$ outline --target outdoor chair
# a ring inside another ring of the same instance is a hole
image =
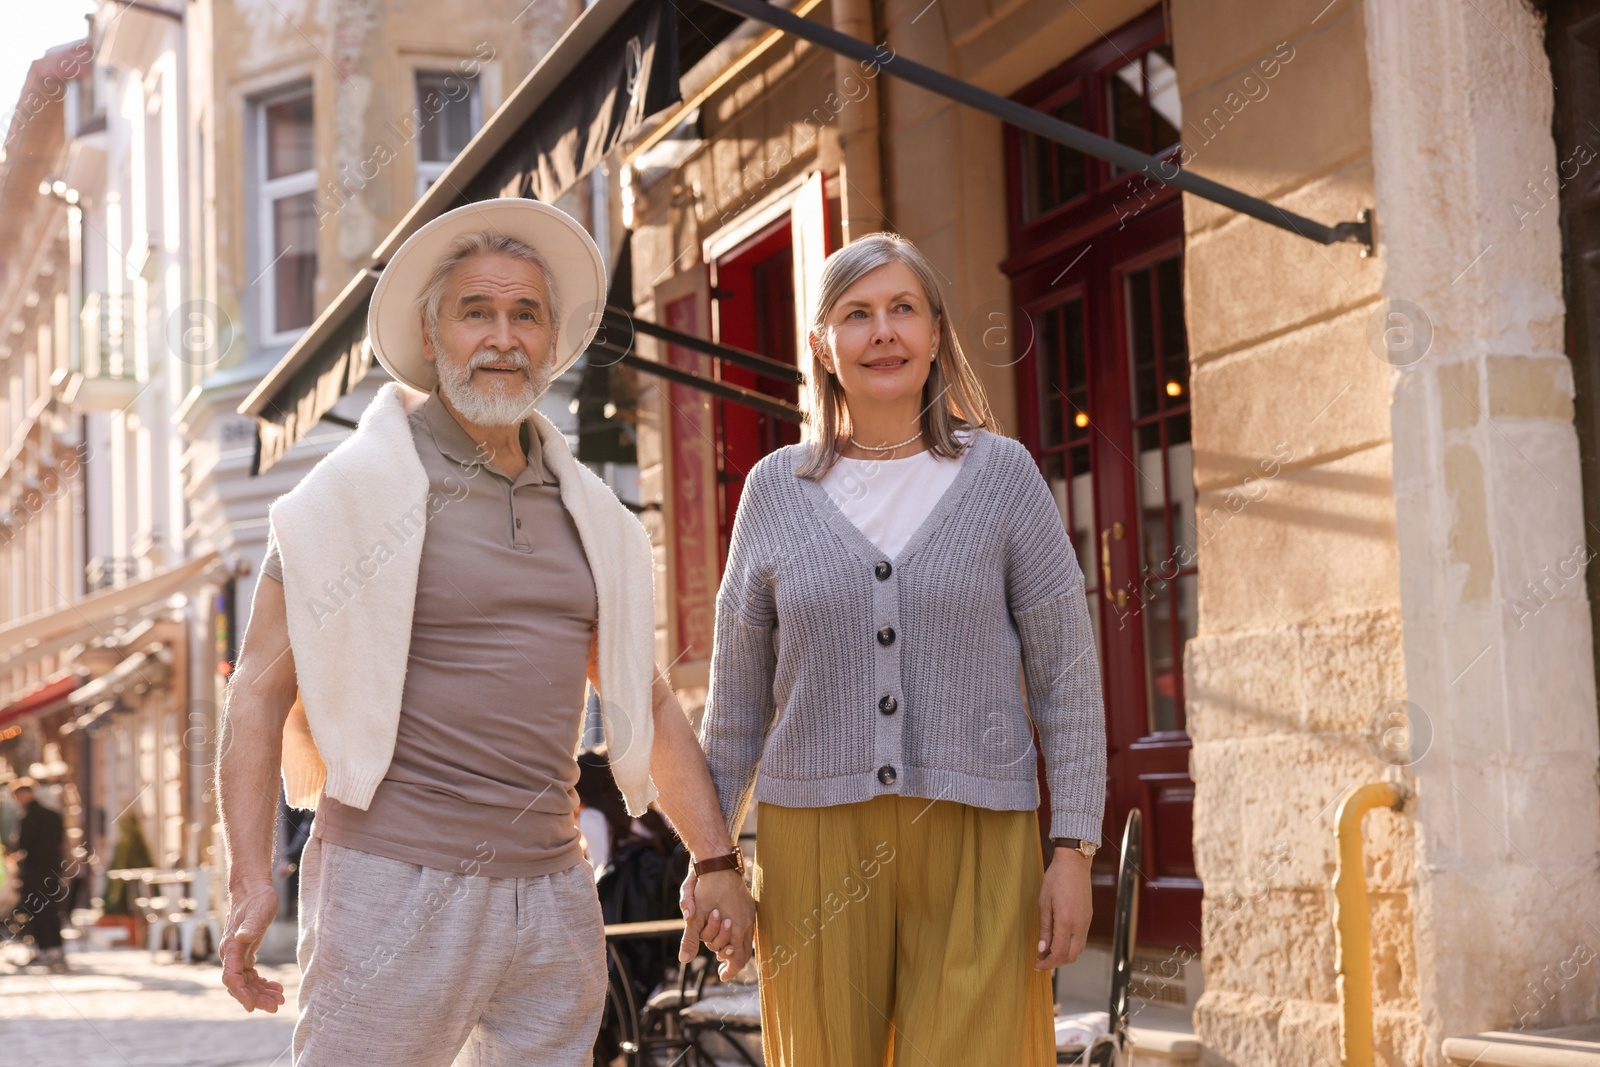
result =
[[[210,952],[216,951],[221,939],[221,922],[212,909],[210,889],[210,872],[203,868],[182,871],[185,881],[171,883],[177,886],[187,886],[188,893],[177,900],[177,910],[165,911],[166,898],[151,898],[151,905],[161,902],[150,922],[148,944],[152,954],[163,950],[167,931],[177,929],[179,946],[177,959],[186,963],[192,960],[196,932],[203,927],[208,935],[207,947]]]
[[[1129,1005],[1132,977],[1132,956],[1137,934],[1138,879],[1142,855],[1142,815],[1137,807],[1129,812],[1122,839],[1118,868],[1112,942],[1112,974],[1105,1030],[1085,1043],[1057,1044],[1057,1063],[1110,1067],[1127,1059]]]

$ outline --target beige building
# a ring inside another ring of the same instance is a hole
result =
[[[1373,984],[1376,1063],[1474,1062],[1473,1033],[1509,1029],[1497,1062],[1536,1062],[1536,1032],[1600,1017],[1600,798],[1587,528],[1600,516],[1591,209],[1594,176],[1592,3],[1549,4],[1548,18],[1516,3],[1402,6],[1350,0],[1306,4],[804,0],[776,5],[878,45],[877,57],[847,58],[703,3],[682,6],[671,42],[627,0],[598,0],[442,175],[469,199],[549,189],[551,106],[595,68],[637,54],[621,90],[647,118],[605,128],[603,161],[579,152],[575,178],[605,174],[612,210],[590,217],[618,258],[611,303],[623,306],[580,374],[608,398],[596,424],[625,425],[639,465],[639,505],[658,550],[659,653],[689,707],[703,703],[714,597],[744,471],[774,446],[800,438],[801,319],[824,255],[862,233],[888,226],[915,240],[944,272],[947,298],[1004,426],[1032,449],[1057,498],[1088,582],[1106,686],[1109,769],[1105,862],[1097,876],[1097,943],[1056,981],[1063,1007],[1105,1003],[1116,844],[1130,811],[1144,820],[1133,1029],[1140,1060],[1273,1066],[1340,1061],[1341,1029],[1357,1063],[1365,1027],[1343,1024],[1333,889],[1336,813],[1354,787],[1386,781],[1405,803],[1365,818],[1370,958],[1345,961]],[[240,411],[260,418],[261,456],[282,456],[349,387],[372,272],[407,234],[457,201],[435,190],[391,230],[364,231],[319,298],[333,301]],[[902,79],[882,58],[893,54],[1158,159],[1121,168]],[[644,73],[674,56],[680,99],[650,106]],[[1241,195],[1167,186],[1179,167]],[[1305,236],[1366,220],[1370,243]]]
[[[1135,1024],[1146,1053],[1232,1064],[1319,1064],[1340,1056],[1333,902],[1334,810],[1352,786],[1393,779],[1410,800],[1366,819],[1378,1062],[1440,1064],[1446,1040],[1484,1030],[1549,1028],[1600,1016],[1600,793],[1590,607],[1580,575],[1589,557],[1570,359],[1595,361],[1596,349],[1567,350],[1556,173],[1567,183],[1593,150],[1554,141],[1544,25],[1519,5],[1223,4],[899,2],[835,3],[811,14],[936,69],[1152,154],[1176,147],[1182,167],[1325,224],[1376,216],[1375,256],[1353,243],[1324,245],[1010,129],[990,116],[788,38],[733,60],[739,75],[695,102],[692,148],[666,168],[634,156],[633,293],[639,315],[793,362],[794,337],[775,351],[761,324],[802,306],[817,253],[881,225],[903,232],[934,258],[1005,429],[1030,444],[1058,495],[1097,609],[1111,748],[1107,843],[1135,807],[1146,825]],[[662,559],[663,652],[689,696],[702,698],[711,606],[743,469],[792,432],[783,421],[666,383],[641,391],[640,478]],[[1060,975],[1061,1000],[1102,1002],[1109,976],[1104,948]],[[761,274],[790,271],[786,292],[762,289]],[[1171,1039],[1175,1007],[1195,1042]]]
[[[403,3],[345,0],[330,3],[203,0],[185,7],[191,140],[188,261],[193,287],[187,311],[192,341],[185,390],[173,418],[185,444],[179,467],[196,551],[217,551],[239,558],[242,571],[198,622],[218,638],[215,664],[232,665],[248,621],[257,570],[266,552],[268,507],[346,434],[386,374],[360,353],[340,366],[334,397],[354,391],[326,421],[292,448],[272,441],[259,478],[255,423],[234,413],[353,277],[361,279],[376,244],[434,181],[581,8],[577,3]],[[226,674],[213,672],[203,707],[206,750],[212,752]],[[579,195],[568,208],[581,215],[586,201]]]
[[[170,868],[192,867],[202,860],[210,817],[205,808],[206,768],[192,750],[196,687],[208,692],[209,636],[188,620],[229,575],[229,562],[189,544],[170,416],[180,398],[181,359],[167,339],[183,297],[181,20],[108,5],[88,21],[86,38],[53,50],[34,64],[12,120],[0,173],[5,215],[3,325],[5,484],[6,509],[0,549],[0,774],[35,774],[68,819],[73,844],[83,848],[81,905],[102,892],[126,825],[138,824],[152,862]]]

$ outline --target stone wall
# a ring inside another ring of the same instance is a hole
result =
[[[1600,1014],[1600,798],[1596,791],[1597,731],[1590,619],[1581,569],[1592,553],[1583,520],[1570,366],[1565,355],[1559,221],[1534,192],[1559,165],[1551,132],[1552,90],[1540,18],[1518,0],[1492,0],[1468,6],[1366,4],[1383,295],[1394,326],[1418,339],[1390,384],[1406,674],[1412,736],[1432,742],[1414,767],[1417,792],[1416,940],[1427,1064],[1441,1063],[1440,1040],[1488,1028],[1543,1028]]]
[[[1190,338],[1200,571],[1199,633],[1186,650],[1197,866],[1205,885],[1203,949],[1206,989],[1196,1009],[1196,1028],[1209,1063],[1283,1066],[1338,1061],[1338,1018],[1331,890],[1336,802],[1352,786],[1381,777],[1406,758],[1381,751],[1384,719],[1406,695],[1388,408],[1390,367],[1367,342],[1379,294],[1380,260],[1362,259],[1355,245],[1324,246],[1186,195],[1186,309]],[[1374,203],[1363,15],[1359,4],[1201,4],[1173,3],[1173,39],[1183,101],[1186,166],[1192,170],[1322,222],[1351,219]],[[1407,817],[1381,811],[1367,818],[1379,1062],[1415,1064],[1422,1055],[1412,925],[1412,827]]]

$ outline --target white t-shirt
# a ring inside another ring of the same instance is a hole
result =
[[[953,459],[938,457],[930,449],[906,458],[883,460],[840,458],[819,482],[848,520],[892,560],[896,558],[958,476],[964,456]]]

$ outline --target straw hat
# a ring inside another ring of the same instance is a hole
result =
[[[548,204],[524,198],[504,198],[470,203],[437,217],[407,239],[383,269],[368,308],[368,335],[375,357],[399,382],[425,393],[437,387],[436,366],[425,358],[419,301],[428,278],[459,237],[470,233],[488,231],[514,238],[538,252],[549,267],[563,321],[559,325],[553,378],[571,367],[588,346],[597,331],[606,296],[606,271],[603,258],[591,235],[575,219]]]

